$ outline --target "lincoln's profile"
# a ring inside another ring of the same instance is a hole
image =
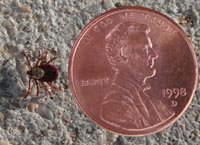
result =
[[[150,29],[147,25],[135,22],[128,22],[124,22],[116,26],[109,32],[105,38],[105,42],[106,54],[110,64],[115,73],[113,81],[111,86],[104,99],[101,110],[101,119],[105,122],[120,128],[128,130],[141,129],[147,128],[161,123],[173,116],[174,112],[166,105],[156,96],[148,96],[144,91],[152,87],[150,85],[146,84],[146,80],[155,76],[156,70],[154,66],[154,62],[158,57],[154,51],[153,46],[151,40],[149,36]]]

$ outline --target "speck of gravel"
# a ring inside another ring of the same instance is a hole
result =
[[[16,46],[18,52],[22,52],[24,49],[24,45],[22,44],[17,44],[17,48]]]
[[[4,139],[6,140],[0,140],[0,145],[11,145],[9,141],[10,140]]]
[[[165,130],[161,130],[163,131],[158,132],[158,134],[160,137],[164,137],[165,135]]]
[[[53,120],[54,118],[53,114],[51,110],[44,106],[39,105],[35,110],[35,112],[39,114],[42,118],[47,118],[45,119]]]
[[[49,133],[47,132],[49,132],[48,129],[45,129],[40,131],[43,136],[48,136]]]
[[[181,124],[180,127],[183,132],[185,132],[186,128],[185,129],[185,124]]]
[[[24,5],[20,7],[20,10],[24,13],[29,13],[31,11],[31,7],[27,5]]]
[[[4,115],[1,111],[0,113],[0,126],[3,126],[4,122]]]
[[[86,9],[87,12],[92,13],[100,13],[101,9],[101,5],[99,4],[94,4],[92,5]]]
[[[26,126],[22,124],[21,123],[18,127],[18,130],[22,132],[24,132],[26,128]]]
[[[66,11],[68,14],[72,14],[74,11],[75,10],[70,7],[68,7],[67,6]]]
[[[116,8],[123,7],[123,6],[120,2],[116,2],[118,3],[115,3],[115,6]]]
[[[21,4],[20,4],[19,0],[15,0],[13,1],[16,7],[20,7]]]
[[[111,1],[113,0],[103,0],[102,3],[102,7],[106,10],[108,10],[115,7],[113,2]]]
[[[91,16],[88,12],[84,11],[83,12],[82,10],[81,15],[83,19],[84,24],[86,24],[91,20]]]
[[[109,144],[113,144],[113,142],[115,142],[118,136],[119,135],[117,135],[107,132],[106,137],[107,143]]]
[[[41,5],[43,3],[42,0],[36,0],[36,4]]]
[[[125,141],[123,137],[122,136],[118,136],[116,140],[113,144],[114,145],[124,145],[125,143]]]
[[[30,103],[29,105],[28,103],[27,109],[31,112],[35,112],[35,109],[38,108],[39,105],[36,103]]]
[[[198,130],[193,130],[192,133],[196,139],[197,138],[199,137],[199,133]]]
[[[200,114],[198,114],[195,119],[196,122],[200,122]]]
[[[146,145],[153,145],[153,143],[151,142],[153,142],[150,136],[146,136]]]
[[[40,145],[52,145],[48,140],[44,140],[42,141],[41,141]]]
[[[190,16],[190,25],[193,27],[197,27],[199,24],[199,14],[197,10],[192,7],[191,8],[190,13],[189,18]]]

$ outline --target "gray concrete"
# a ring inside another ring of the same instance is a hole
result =
[[[160,0],[158,1],[148,0],[87,0],[83,1],[79,0],[0,0],[0,145],[80,145],[194,145],[200,144],[200,85],[197,86],[197,90],[193,100],[190,106],[186,112],[176,123],[159,133],[143,137],[125,137],[116,135],[109,133],[93,124],[79,109],[68,87],[68,61],[70,52],[73,44],[78,34],[85,25],[96,16],[110,9],[121,6],[129,6],[136,5],[148,7],[156,10],[168,16],[178,23],[182,23],[181,26],[193,42],[195,51],[200,65],[200,28],[199,23],[200,1],[196,0]],[[31,61],[36,59],[36,53],[38,49],[43,50],[49,49],[51,53],[51,57],[56,54],[62,56],[55,63],[61,73],[57,82],[57,85],[61,84],[63,90],[57,94],[53,92],[51,96],[42,91],[39,99],[36,96],[36,89],[32,89],[31,96],[25,101],[21,99],[27,87],[28,79],[25,73],[27,69],[24,58],[20,54],[21,50],[25,50],[32,56]],[[184,17],[191,17],[190,22],[185,22]]]

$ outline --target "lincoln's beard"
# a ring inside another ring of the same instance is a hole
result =
[[[142,88],[143,86],[143,91],[151,89],[151,86],[150,85],[146,83],[146,80],[155,76],[156,72],[156,70],[155,68],[152,72],[152,74],[145,77],[144,78]]]

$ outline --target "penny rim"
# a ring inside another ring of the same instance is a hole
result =
[[[72,91],[73,96],[75,97],[78,104],[78,105],[85,114],[93,121],[98,125],[111,132],[117,133],[118,134],[134,136],[140,136],[150,134],[157,132],[158,132],[174,123],[185,111],[188,107],[192,100],[196,87],[197,81],[197,77],[198,71],[196,58],[192,45],[190,41],[183,30],[179,27],[176,23],[166,16],[156,11],[152,10],[148,8],[140,7],[122,7],[124,8],[119,8],[111,10],[102,14],[94,19],[88,24],[85,27],[81,32],[78,37],[74,44],[70,57],[69,64],[69,73],[70,87]],[[186,42],[188,47],[190,50],[192,57],[192,61],[194,65],[195,71],[194,69],[195,75],[194,73],[195,78],[194,79],[194,83],[191,92],[190,98],[189,99],[180,113],[177,114],[176,117],[171,120],[171,121],[161,125],[162,126],[157,127],[152,130],[151,129],[147,131],[141,131],[136,133],[132,132],[128,132],[124,131],[113,130],[113,128],[109,126],[102,125],[102,123],[94,117],[90,115],[90,113],[85,108],[82,104],[77,93],[76,87],[74,83],[74,77],[73,75],[74,71],[73,69],[75,56],[78,48],[78,46],[85,35],[95,24],[102,20],[106,16],[112,15],[119,12],[124,11],[144,11],[148,13],[152,13],[157,15],[169,21],[173,26],[179,32]]]

